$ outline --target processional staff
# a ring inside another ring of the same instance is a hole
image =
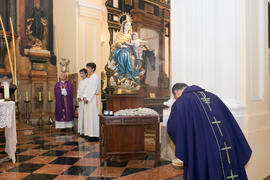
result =
[[[6,46],[9,60],[11,71],[12,76],[13,84],[15,84],[14,73],[13,67],[11,59],[11,57],[9,49],[9,45],[7,39],[7,37],[4,25],[3,24],[2,18],[0,15],[0,21],[1,25],[4,35]]]
[[[14,53],[13,51],[14,59],[14,83],[17,87],[17,77],[16,62],[16,54],[15,39],[13,25],[11,17],[9,18],[10,22],[12,35],[13,49]],[[15,102],[17,102],[17,91],[19,90],[15,91]]]
[[[9,49],[9,45],[7,39],[7,37],[4,25],[3,24],[2,17],[0,16],[1,27],[2,27],[4,35],[7,51],[10,65],[11,70],[12,80],[13,84],[17,86],[17,77],[16,60],[16,52],[15,41],[14,30],[12,21],[11,17],[9,18],[11,27],[12,35],[13,49],[14,53],[13,51],[14,61],[14,68],[13,70],[13,65],[11,59],[11,57]],[[17,91],[15,91],[15,102],[17,102]]]

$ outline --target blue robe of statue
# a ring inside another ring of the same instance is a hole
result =
[[[136,75],[133,71],[132,65],[131,62],[130,49],[136,58],[136,54],[133,46],[130,46],[130,48],[120,48],[116,49],[113,53],[113,55],[112,59],[114,59],[117,63],[117,73],[122,76],[130,75],[131,78],[135,80],[135,82],[138,82],[138,80],[135,76],[135,75],[137,76],[139,74],[137,69],[136,71]],[[136,62],[136,64],[135,67],[137,64]]]
[[[247,178],[244,167],[250,158],[252,152],[239,126],[231,113],[224,103],[215,95],[197,86],[189,86],[184,91],[182,95],[176,101],[173,105],[167,126],[168,133],[175,145],[175,155],[184,162],[184,180],[246,180]]]

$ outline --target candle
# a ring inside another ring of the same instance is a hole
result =
[[[4,85],[4,98],[5,100],[9,100],[10,95],[9,92],[9,85],[10,84],[6,83]]]
[[[101,73],[101,80],[104,80],[105,78],[105,74],[103,70]]]
[[[48,100],[51,101],[51,94],[49,90],[48,95]]]
[[[41,101],[42,101],[41,96],[41,92],[39,92],[38,95],[38,100]]]
[[[26,101],[29,101],[29,96],[28,91],[26,91],[25,98]]]

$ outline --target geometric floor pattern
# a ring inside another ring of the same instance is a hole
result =
[[[16,155],[16,164],[14,164],[10,161],[0,163],[0,180],[5,179],[10,180],[14,179],[33,180],[48,180],[52,179],[61,180],[96,180],[125,179],[170,179],[168,178],[179,176],[180,170],[172,168],[170,161],[160,160],[157,166],[154,167],[154,155],[148,155],[145,159],[139,160],[133,160],[118,162],[108,162],[106,169],[100,161],[99,154],[99,142],[89,142],[84,138],[70,132],[63,132],[47,127],[40,129],[34,128],[31,133],[25,133],[28,131],[17,131],[17,139],[18,139]],[[4,131],[0,131],[0,154],[2,157],[7,155],[4,151],[5,145]]]

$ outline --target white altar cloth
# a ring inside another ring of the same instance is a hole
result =
[[[0,128],[5,128],[5,140],[6,142],[5,147],[5,151],[8,155],[11,160],[12,158],[12,162],[15,163],[15,156],[17,140],[16,127],[15,108],[15,102],[11,101],[5,101],[7,102],[0,101]]]

